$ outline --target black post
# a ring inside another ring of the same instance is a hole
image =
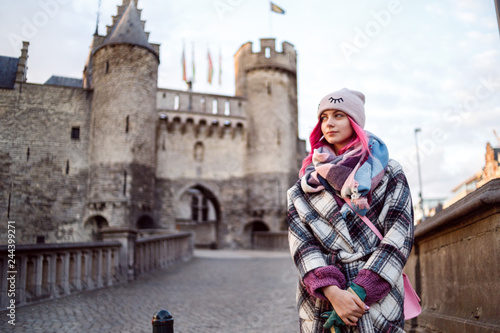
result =
[[[153,316],[152,321],[153,333],[174,333],[174,331],[173,327],[174,321],[172,315],[167,311],[162,309],[162,310],[157,311]]]

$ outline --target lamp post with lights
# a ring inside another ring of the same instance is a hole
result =
[[[415,135],[416,153],[419,183],[419,207],[422,213],[422,221],[425,220],[425,216],[423,208],[422,184],[421,172],[420,163],[419,153],[418,142],[417,133],[421,131],[421,129],[416,127],[414,131]]]

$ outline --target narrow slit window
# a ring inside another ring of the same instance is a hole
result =
[[[125,129],[125,133],[128,133],[129,131],[129,116],[127,116],[126,119]]]
[[[127,185],[127,171],[124,171],[123,178],[123,195],[126,195]]]
[[[66,168],[65,173],[68,174],[69,174],[70,167],[69,160],[67,160],[66,163]]]
[[[29,161],[30,155],[30,149],[28,146],[26,155],[27,157],[27,161]]]
[[[212,114],[218,114],[218,104],[217,99],[213,99],[212,104]]]
[[[230,114],[230,102],[227,100],[225,103],[225,107],[224,114],[227,116],[231,115]]]
[[[176,95],[174,99],[174,110],[179,110],[180,106],[180,100],[179,95]]]
[[[207,111],[206,110],[206,102],[204,97],[203,96],[200,100],[201,110],[203,112]]]
[[[105,72],[106,74],[109,73],[109,61],[106,61],[105,66]]]

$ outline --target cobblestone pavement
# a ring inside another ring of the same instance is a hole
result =
[[[8,325],[5,311],[0,313],[3,317],[0,323],[0,332],[132,332],[152,332],[151,321],[152,315],[159,309],[167,309],[174,317],[174,333],[210,332],[298,332],[298,322],[295,306],[296,271],[288,253],[241,251],[206,251],[195,251],[195,256],[190,262],[182,263],[162,271],[152,273],[125,285],[80,294],[16,309],[16,326]]]

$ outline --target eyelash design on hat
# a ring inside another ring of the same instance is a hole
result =
[[[331,104],[333,102],[335,105],[338,101],[340,103],[344,101],[343,98],[340,98],[336,99],[332,97],[329,98]]]

